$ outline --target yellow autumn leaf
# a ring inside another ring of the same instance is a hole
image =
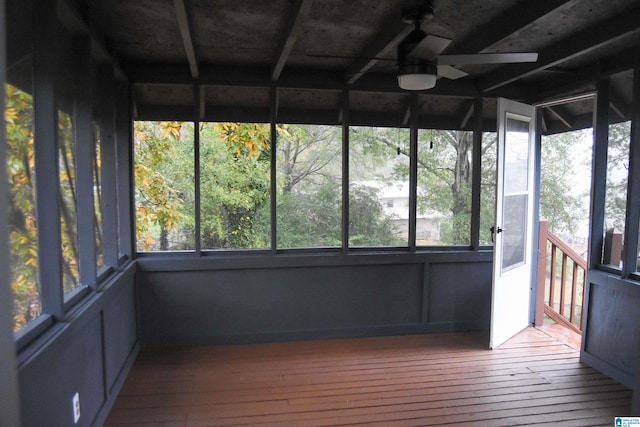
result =
[[[5,109],[5,121],[12,124],[14,123],[18,116],[17,110],[14,108],[9,108]]]

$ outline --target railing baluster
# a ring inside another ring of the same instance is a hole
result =
[[[555,267],[556,259],[556,247],[554,243],[551,243],[551,249],[550,272],[550,291],[549,306],[555,310],[555,275],[556,265]]]
[[[576,304],[577,284],[577,274],[578,268],[577,264],[573,261],[572,278],[571,299],[570,312],[570,316],[569,321],[575,324],[575,308]]]
[[[586,288],[586,260],[578,254],[564,242],[552,233],[547,231],[545,234],[547,238],[547,244],[550,245],[549,276],[549,293],[548,304],[545,303],[544,314],[550,317],[555,321],[564,325],[570,328],[576,332],[581,333],[581,322],[583,314]],[[571,292],[568,318],[565,314],[565,304],[568,282],[568,259],[572,260],[572,265]],[[559,301],[556,300],[556,291],[557,251],[560,251],[562,255],[561,266]],[[582,291],[581,302],[581,306],[577,307],[578,293]],[[580,279],[578,277],[578,268],[581,272]],[[546,258],[545,260],[540,259],[540,262],[547,262]],[[544,238],[541,234],[540,238]],[[543,286],[542,281],[540,286]]]
[[[584,313],[586,294],[587,287],[586,284],[586,269],[584,266],[582,269],[582,294],[580,310],[580,322],[579,327],[581,331],[582,329],[582,323],[584,317]]]
[[[567,255],[562,251],[561,271],[560,290],[560,306],[559,310],[560,314],[564,316],[565,310],[565,295],[566,281],[567,259]]]

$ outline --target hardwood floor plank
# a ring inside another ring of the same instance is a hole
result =
[[[628,414],[630,409],[630,390],[579,362],[579,352],[541,331],[532,328],[525,330],[496,350],[486,350],[487,336],[482,333],[446,334],[238,346],[207,347],[180,349],[145,350],[141,353],[108,418],[106,426],[164,426],[279,425],[311,426],[363,424],[393,426],[465,424],[488,426],[513,425],[607,425],[614,416]]]

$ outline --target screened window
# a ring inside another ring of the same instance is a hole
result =
[[[224,122],[226,123],[202,123],[200,129],[200,177],[201,249],[263,249],[271,247],[270,232],[270,167],[271,137],[270,124]]]
[[[589,226],[593,135],[591,129],[567,132],[542,137],[541,146],[540,201],[540,219],[548,222],[549,230],[559,237],[577,253],[586,259],[587,253]]]
[[[117,241],[118,235],[104,236],[103,219],[116,211],[115,202],[103,203],[103,168],[116,168],[113,156],[103,165],[107,157],[101,151],[101,132],[96,123],[91,123],[92,112],[88,100],[93,99],[93,108],[113,114],[112,107],[107,108],[98,102],[96,87],[90,87],[89,69],[89,51],[88,35],[70,34],[64,25],[43,14],[33,17],[33,1],[7,2],[6,38],[5,127],[7,146],[6,168],[8,183],[8,220],[10,252],[9,262],[13,295],[13,324],[19,349],[56,321],[50,315],[63,316],[71,306],[91,292],[96,278],[96,266],[101,267],[108,252],[104,240]],[[48,19],[37,41],[45,46],[34,47],[32,27],[34,19]],[[41,68],[34,70],[36,58],[41,62]],[[85,79],[77,79],[86,66]],[[88,218],[94,216],[95,228]],[[113,252],[117,252],[117,245],[111,245]],[[46,247],[47,253],[39,252]]]
[[[640,233],[639,231],[638,242],[638,247],[636,253],[637,253],[637,257],[636,272],[640,272]]]
[[[7,168],[9,183],[9,231],[11,256],[9,261],[12,275],[11,280],[14,298],[14,330],[19,329],[41,314],[41,307],[38,270],[37,231],[35,189],[36,171],[34,166],[33,99],[29,92],[31,88],[23,85],[24,91],[11,84],[5,84],[5,120],[8,149],[7,154]],[[30,67],[30,62],[22,65],[27,71]]]
[[[276,165],[277,169],[277,248],[332,247],[341,247],[342,240],[342,136],[340,127],[316,125],[285,125],[278,126],[278,135]]]
[[[416,245],[470,245],[471,192],[473,133],[464,131],[420,130],[418,146],[418,183]],[[431,232],[429,237],[427,231]]]
[[[497,133],[493,132],[483,133],[482,141],[481,164],[480,205],[480,228],[479,243],[482,245],[493,245],[490,229],[495,223],[496,193],[496,184],[497,138]]]
[[[608,149],[605,208],[605,247],[603,253],[603,264],[621,268],[622,252],[624,241],[627,191],[629,164],[630,134],[630,121],[609,126],[609,140]]]
[[[58,163],[59,169],[60,217],[62,252],[63,281],[64,291],[68,293],[79,286],[78,269],[78,261],[79,257],[78,250],[77,219],[77,201],[75,167],[73,124],[71,116],[63,111],[59,111],[58,118],[58,128],[59,154]]]
[[[195,246],[194,157],[194,127],[192,122],[161,122],[139,121],[134,124],[136,228],[137,250],[144,251],[194,250]]]
[[[367,127],[350,127],[349,135],[349,247],[408,246],[409,214],[409,130],[397,128]],[[393,207],[389,207],[389,200],[393,200]]]
[[[74,95],[72,41],[70,35],[59,25],[58,30],[58,52],[60,56],[57,62],[56,79],[56,103],[58,127],[57,131],[58,147],[58,161],[59,209],[61,240],[63,289],[66,295],[80,286],[79,276],[78,225],[77,211],[78,207],[76,172],[76,144],[73,119]]]
[[[101,154],[101,129],[95,121],[92,125],[92,130],[94,145],[93,168],[94,207],[95,217],[95,235],[96,257],[96,264],[97,270],[104,266],[104,249],[102,219],[102,208],[103,204],[102,195],[101,170],[102,163]]]

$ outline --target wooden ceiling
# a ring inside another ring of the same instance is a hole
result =
[[[461,66],[470,75],[458,80],[439,79],[435,88],[416,94],[398,89],[394,61],[397,45],[413,28],[401,20],[402,10],[422,1],[410,0],[235,0],[76,0],[78,9],[134,85],[136,117],[144,119],[180,119],[268,121],[276,105],[278,122],[340,123],[346,91],[350,94],[350,123],[392,126],[408,126],[408,109],[414,102],[418,106],[420,126],[440,128],[469,128],[474,99],[483,96],[486,127],[490,131],[495,115],[495,98],[502,96],[535,104],[569,96],[588,94],[593,91],[598,78],[611,77],[612,121],[628,120],[631,113],[631,85],[634,63],[640,55],[640,2],[636,0],[435,0],[433,20],[422,24],[423,31],[453,40],[444,53],[539,52],[538,62],[530,64]],[[579,97],[575,102],[545,107],[545,129],[549,133],[590,126],[593,102]]]

